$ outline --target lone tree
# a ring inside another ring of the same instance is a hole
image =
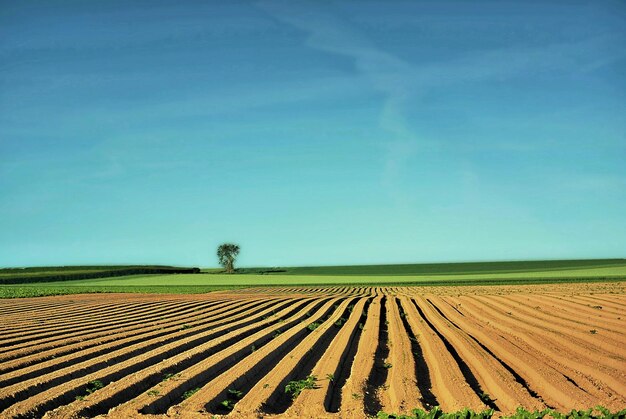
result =
[[[222,265],[229,274],[234,272],[234,263],[237,256],[239,254],[240,248],[237,244],[225,243],[219,246],[217,250],[217,254],[219,261],[220,265]]]

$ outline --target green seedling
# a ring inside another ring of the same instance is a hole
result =
[[[93,393],[98,390],[104,387],[104,384],[99,380],[93,380],[88,383],[88,386],[86,390],[88,395]]]
[[[243,392],[235,389],[229,389],[228,392],[228,397],[231,399],[239,400],[240,399],[243,397]]]
[[[182,398],[184,400],[188,399],[190,397],[194,394],[198,392],[201,389],[199,388],[195,388],[190,390],[189,390],[183,393]]]
[[[310,331],[313,331],[318,328],[321,324],[318,322],[312,322],[314,323],[310,323],[307,327]]]
[[[285,393],[291,394],[291,398],[295,400],[303,390],[308,389],[313,389],[318,388],[316,385],[317,378],[313,375],[309,375],[303,380],[290,381],[285,388]]]
[[[233,409],[235,403],[231,400],[227,399],[220,402],[220,406],[225,409],[229,411]]]

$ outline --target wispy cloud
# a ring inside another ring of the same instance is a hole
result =
[[[368,80],[368,84],[385,96],[384,104],[380,114],[379,124],[382,129],[389,133],[389,138],[385,139],[387,154],[383,176],[384,182],[392,185],[409,158],[416,150],[418,143],[417,138],[406,122],[404,108],[414,89],[413,67],[397,57],[376,47],[371,41],[358,30],[336,16],[328,12],[320,3],[291,1],[261,1],[259,6],[278,20],[309,33],[307,45],[319,50],[352,58],[359,74]]]
[[[383,172],[383,180],[393,195],[401,195],[397,185],[402,172],[414,154],[424,145],[430,142],[416,133],[407,120],[407,103],[418,96],[438,87],[460,83],[507,79],[531,73],[548,72],[586,71],[597,66],[609,64],[622,55],[623,51],[615,51],[605,39],[595,39],[533,47],[513,47],[504,49],[473,51],[444,62],[434,62],[417,65],[407,62],[375,45],[361,30],[333,13],[328,3],[288,0],[264,0],[258,3],[259,7],[278,20],[308,33],[307,45],[315,49],[353,59],[358,76],[367,79],[372,88],[383,94],[384,100],[379,117],[379,127],[389,135],[384,140],[386,156]]]

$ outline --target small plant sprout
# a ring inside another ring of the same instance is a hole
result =
[[[292,399],[295,400],[303,390],[308,389],[313,389],[317,388],[316,384],[317,378],[313,375],[309,375],[305,379],[301,380],[291,381],[286,385],[285,389],[285,393],[290,394]]]
[[[333,324],[337,327],[341,327],[346,321],[346,319],[342,318],[340,318]]]
[[[330,373],[326,375],[326,378],[331,382],[333,382],[335,377],[334,378],[334,374]]]
[[[313,331],[319,327],[320,325],[320,323],[318,322],[312,322],[314,323],[310,323],[307,327],[308,330]]]
[[[479,397],[483,403],[487,404],[487,405],[494,402],[495,400],[489,394],[485,392],[481,392],[479,395]]]
[[[180,374],[178,374],[168,373],[163,376],[162,381],[163,382],[167,381],[173,378],[176,378],[180,376]]]
[[[78,395],[74,398],[79,401],[85,400],[86,396],[87,396],[104,387],[104,384],[99,380],[93,380],[88,383],[88,384],[85,390],[87,394],[85,395]]]
[[[232,399],[238,400],[242,398],[243,394],[243,392],[239,390],[235,389],[228,389],[228,396],[231,400]]]
[[[197,387],[197,388],[192,389],[187,391],[183,393],[182,398],[184,400],[185,400],[192,396],[192,395],[196,393],[201,389]]]
[[[87,394],[91,394],[100,389],[104,387],[104,384],[99,380],[93,380],[88,383],[88,386],[86,390]]]
[[[151,396],[155,396],[155,397],[160,395],[160,394],[159,390],[153,389],[154,390],[149,390],[147,393],[147,395]]]
[[[230,411],[233,410],[234,406],[235,403],[231,400],[230,399],[226,399],[220,402],[220,406],[226,410]]]

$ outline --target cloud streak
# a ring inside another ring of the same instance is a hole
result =
[[[353,59],[357,71],[374,89],[383,94],[385,98],[379,121],[380,127],[390,135],[385,141],[387,153],[383,175],[383,180],[388,186],[392,185],[418,144],[416,136],[409,127],[405,119],[404,109],[406,101],[411,97],[415,80],[412,74],[414,69],[404,61],[393,55],[379,49],[357,30],[337,17],[327,12],[319,3],[290,1],[263,1],[257,4],[276,19],[308,33],[307,45],[312,48]]]
[[[303,31],[308,35],[306,43],[309,47],[325,52],[351,58],[360,77],[365,78],[373,89],[383,94],[384,100],[379,117],[379,127],[389,134],[384,140],[386,155],[382,180],[396,197],[402,197],[397,184],[405,167],[419,148],[429,142],[415,133],[407,120],[407,103],[412,99],[434,88],[460,83],[504,80],[528,73],[586,71],[592,66],[607,65],[622,56],[623,52],[611,50],[606,39],[595,39],[533,47],[517,47],[486,51],[472,51],[448,61],[427,63],[419,66],[407,62],[379,48],[360,30],[331,12],[327,3],[287,0],[265,0],[257,3],[259,7],[277,20]]]

